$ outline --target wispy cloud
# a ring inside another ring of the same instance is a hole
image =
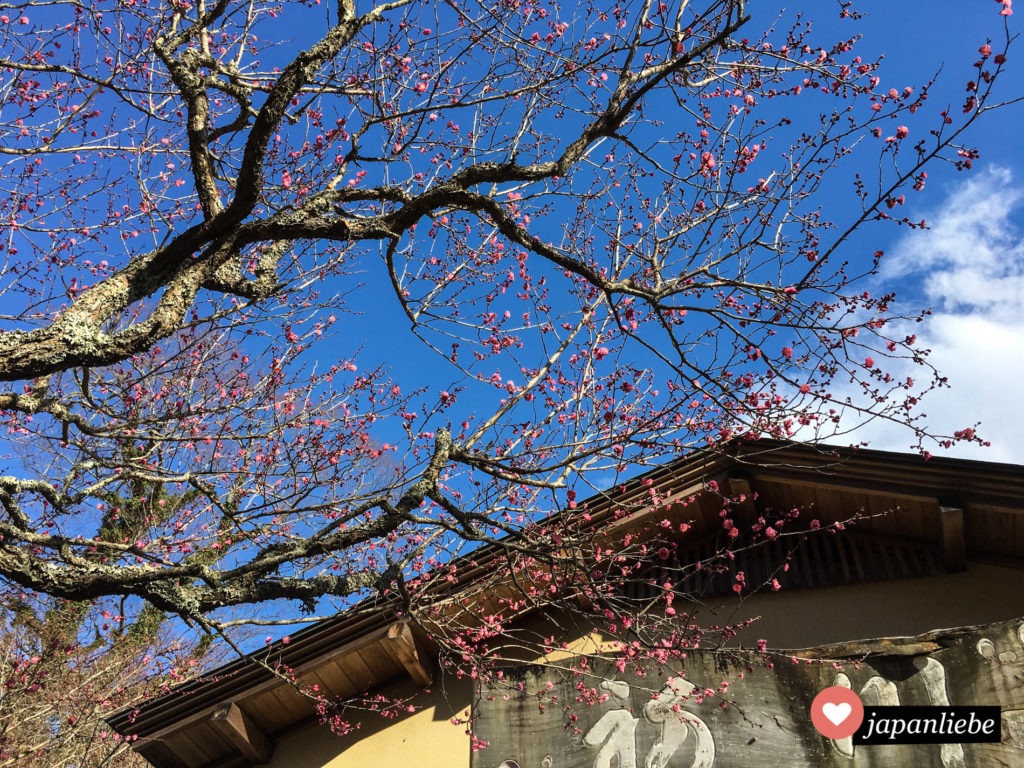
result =
[[[1024,408],[1017,402],[1024,392],[1024,234],[1014,221],[1024,207],[1024,188],[1007,169],[991,169],[968,179],[927,217],[931,229],[909,233],[896,243],[880,278],[889,286],[896,284],[902,297],[916,294],[934,313],[913,331],[932,352],[930,361],[949,380],[950,388],[930,393],[923,403],[930,431],[948,433],[980,422],[978,432],[992,447],[958,445],[947,454],[998,461],[1024,462]],[[906,450],[912,441],[907,430],[874,422],[852,435],[856,439],[869,441],[876,448]],[[905,375],[915,375],[909,366]]]

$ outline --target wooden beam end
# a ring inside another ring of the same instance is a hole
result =
[[[958,506],[944,506],[940,504],[939,509],[942,545],[943,564],[947,573],[958,573],[966,570],[966,550],[963,509]]]
[[[247,759],[257,764],[264,764],[270,762],[274,749],[273,743],[241,709],[235,702],[229,702],[215,710],[210,716],[210,725],[224,737]]]
[[[385,646],[394,659],[405,668],[408,673],[416,683],[422,686],[430,685],[433,681],[435,670],[427,655],[422,652],[407,621],[401,621],[389,627],[385,640]]]

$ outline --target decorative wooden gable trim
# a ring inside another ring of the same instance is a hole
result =
[[[836,535],[822,533],[809,536],[805,541],[797,543],[790,539],[766,542],[735,552],[728,560],[715,555],[720,552],[721,542],[714,535],[678,552],[681,562],[702,563],[677,589],[696,598],[730,595],[738,573],[743,572],[748,589],[760,589],[776,580],[780,589],[819,587],[941,575],[944,571],[944,558],[933,545],[847,531]],[[656,565],[645,570],[625,587],[630,598],[653,599],[661,592],[650,583],[662,584],[667,578],[678,579],[678,572],[665,570]]]

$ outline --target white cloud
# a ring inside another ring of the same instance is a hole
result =
[[[939,208],[926,217],[931,229],[909,233],[896,243],[880,277],[888,285],[897,280],[903,297],[916,288],[924,303],[934,308],[933,314],[914,329],[924,346],[933,349],[929,361],[948,379],[951,387],[930,393],[922,405],[930,431],[949,434],[980,421],[978,435],[991,442],[991,447],[960,445],[943,454],[988,460],[1024,463],[1024,407],[1018,405],[1019,392],[1024,391],[1024,237],[1013,221],[1024,198],[1024,186],[1016,185],[1009,170],[993,169],[975,176],[952,192]],[[874,422],[853,434],[854,439],[869,441],[873,448],[905,450],[912,441],[906,428]]]

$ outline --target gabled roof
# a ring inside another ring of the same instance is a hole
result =
[[[733,443],[723,452],[697,451],[595,495],[581,504],[597,531],[620,531],[640,525],[651,509],[621,520],[614,513],[628,503],[642,509],[652,490],[662,498],[656,514],[690,524],[695,541],[718,534],[723,495],[748,498],[732,514],[754,516],[766,509],[805,508],[824,524],[861,517],[843,555],[813,554],[793,587],[857,580],[867,573],[856,548],[857,539],[907,548],[915,555],[894,554],[892,569],[881,559],[885,577],[922,574],[905,564],[913,560],[919,569],[963,570],[965,557],[1024,567],[1024,466],[855,449],[762,440],[754,443]],[[425,685],[432,674],[430,640],[386,602],[372,602],[293,634],[288,645],[278,643],[218,669],[140,707],[116,713],[109,722],[120,733],[136,737],[135,749],[158,768],[203,768],[267,761],[274,739],[315,717],[313,703],[268,670],[267,664],[290,668],[303,685],[316,684],[326,694],[346,698],[405,676]],[[490,544],[459,562],[457,588],[468,588],[490,575],[502,556],[502,547]],[[706,492],[712,480],[722,493]]]

